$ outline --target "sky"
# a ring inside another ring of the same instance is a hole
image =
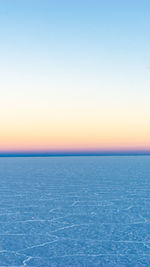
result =
[[[11,151],[116,151],[145,150],[150,151],[150,25],[150,4],[149,0],[58,0],[0,0],[0,153]]]

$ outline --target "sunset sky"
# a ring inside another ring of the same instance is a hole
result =
[[[144,0],[52,0],[1,0],[0,5],[0,140],[0,153],[11,151],[73,151],[146,150],[150,150],[150,0]]]

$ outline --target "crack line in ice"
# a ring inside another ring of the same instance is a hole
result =
[[[68,226],[64,226],[66,227],[59,228],[53,231],[50,232],[52,233],[62,230],[71,228],[76,227],[84,226],[93,225],[93,223],[87,223],[89,224],[84,223],[86,224],[75,224]]]
[[[125,254],[117,253],[102,253],[100,254],[69,254],[57,256],[51,257],[48,258],[51,259],[61,258],[70,257],[93,257],[108,256],[125,256],[127,257],[128,255],[135,256],[135,254],[133,253],[123,253]],[[148,257],[146,256],[150,257],[150,254],[138,254],[138,256],[144,256]]]
[[[23,262],[23,266],[27,266],[27,264],[26,263],[30,261],[32,258],[31,256],[28,256],[27,259],[26,258]]]
[[[55,241],[51,241],[43,243],[29,247],[28,247],[24,249],[18,250],[17,252],[25,251],[29,249],[40,247],[46,246],[46,245],[58,242],[58,240],[53,240]]]
[[[0,224],[6,224],[15,223],[19,223],[34,222],[47,222],[60,221],[58,220],[62,219],[72,216],[83,216],[83,214],[78,214],[72,213],[74,214],[69,214],[65,216],[57,217],[56,217],[52,219],[33,219],[23,220],[7,221],[0,221]]]

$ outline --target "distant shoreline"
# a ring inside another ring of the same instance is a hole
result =
[[[124,152],[124,151],[122,152],[71,152],[73,153],[65,152],[52,153],[46,152],[37,153],[35,152],[19,152],[15,153],[11,152],[7,153],[0,153],[0,157],[2,158],[3,157],[72,157],[77,156],[79,157],[88,156],[86,157],[91,156],[150,156],[150,152],[140,151],[131,151]]]

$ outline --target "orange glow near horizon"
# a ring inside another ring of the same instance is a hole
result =
[[[150,147],[150,125],[148,125],[149,116],[148,107],[146,106],[140,111],[137,103],[130,105],[127,99],[119,104],[116,100],[114,107],[114,99],[109,102],[109,107],[102,103],[99,106],[99,100],[96,98],[93,99],[78,102],[75,100],[71,102],[64,100],[63,103],[57,101],[48,105],[39,101],[37,102],[32,101],[31,103],[26,101],[11,103],[7,106],[1,105],[0,110],[1,114],[5,114],[0,119],[1,128],[0,133],[0,151],[22,151],[36,151],[40,150],[44,151],[59,150],[125,150],[148,150]]]
[[[105,125],[101,123],[99,126],[96,122],[91,121],[88,123],[82,123],[82,119],[80,122],[71,121],[66,123],[59,122],[54,124],[50,123],[44,124],[40,120],[39,124],[30,124],[17,126],[13,128],[7,125],[7,131],[5,126],[0,133],[0,151],[55,151],[66,150],[71,151],[86,150],[84,151],[92,150],[96,151],[100,150],[104,151],[111,150],[149,150],[150,146],[150,131],[147,131],[147,129],[142,128],[142,131],[137,125],[133,127],[120,123],[118,129],[117,126],[113,128],[111,124]],[[69,125],[69,128],[66,126]]]

